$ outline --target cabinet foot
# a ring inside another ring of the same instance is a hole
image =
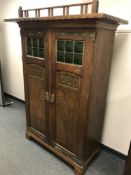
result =
[[[26,133],[26,137],[28,140],[32,140],[32,137]]]
[[[78,166],[74,167],[74,174],[77,175],[84,175],[85,169],[84,167],[76,167]]]

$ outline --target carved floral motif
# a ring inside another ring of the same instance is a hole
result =
[[[29,68],[29,75],[34,76],[41,79],[44,79],[43,70],[40,66],[32,65],[30,65]]]
[[[57,85],[60,86],[64,86],[73,88],[78,89],[79,89],[79,86],[80,82],[79,77],[71,73],[63,72],[58,72],[57,75]]]

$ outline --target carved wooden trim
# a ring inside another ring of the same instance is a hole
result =
[[[26,30],[21,28],[20,32],[23,37],[34,37],[43,38],[44,36],[44,32],[40,31],[36,31],[38,32],[32,30],[32,31],[30,30]]]
[[[70,88],[79,89],[80,85],[80,81],[79,77],[71,73],[63,72],[57,72],[57,86],[62,86]]]
[[[32,76],[43,80],[44,78],[43,68],[39,67],[41,66],[32,65],[33,64],[29,65],[28,70],[29,72],[29,76]]]

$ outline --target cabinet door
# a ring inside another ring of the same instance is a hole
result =
[[[52,60],[51,93],[51,98],[52,104],[51,108],[52,124],[52,138],[54,147],[59,150],[73,157],[80,156],[82,152],[85,130],[85,125],[87,106],[89,94],[90,75],[91,71],[91,65],[93,49],[93,40],[88,37],[87,33],[82,33],[80,34],[75,31],[71,33],[65,32],[58,32],[54,33],[52,40]]]
[[[27,129],[30,130],[39,137],[40,135],[43,138],[47,139],[48,127],[47,115],[48,113],[48,103],[47,105],[48,97],[48,63],[46,46],[47,40],[45,36],[42,32],[36,32],[26,31],[24,36],[23,34],[22,36],[23,50],[23,61],[24,71],[25,91],[26,104],[27,120]]]

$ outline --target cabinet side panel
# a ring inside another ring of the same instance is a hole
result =
[[[105,109],[107,92],[108,88],[109,77],[111,64],[113,48],[115,31],[108,30],[104,29],[98,29],[97,31],[97,35],[95,45],[93,61],[93,66],[90,91],[90,96],[87,121],[86,139],[85,150],[86,154],[84,154],[86,159],[99,147],[99,143],[101,139],[103,124]]]

